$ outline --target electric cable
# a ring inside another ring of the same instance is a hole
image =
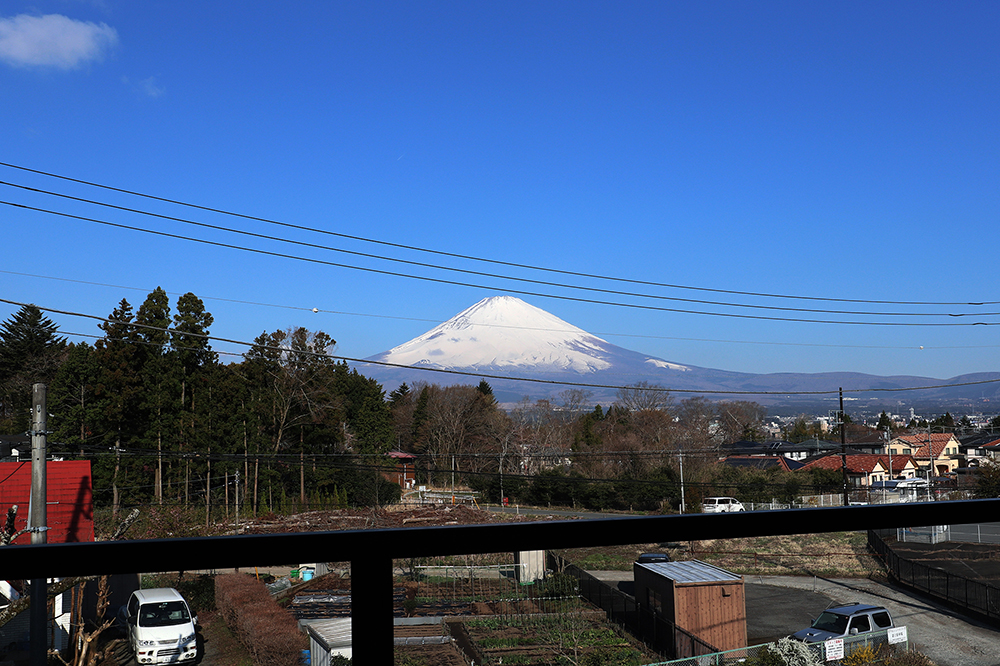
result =
[[[901,317],[953,317],[976,316],[999,316],[1000,312],[954,313],[900,312],[839,310],[737,303],[639,293],[560,283],[437,265],[338,248],[243,230],[135,209],[0,181],[0,185],[5,185],[37,193],[63,198],[82,203],[110,208],[124,212],[149,216],[202,228],[313,249],[323,250],[417,267],[451,272],[478,277],[505,280],[545,287],[576,290],[615,296],[650,299],[693,304],[756,310],[835,315]],[[66,215],[73,218],[105,224],[113,224],[95,219]],[[112,225],[139,231],[156,232],[139,227]],[[56,211],[34,208],[38,212],[63,215]],[[199,239],[185,237],[188,241]]]
[[[881,387],[811,391],[763,391],[683,389],[653,386],[643,387],[646,391],[670,393],[706,395],[826,395],[887,392],[905,392],[992,384],[1000,382],[999,378],[946,384],[939,384],[917,387]],[[547,385],[619,390],[633,388],[626,385],[614,385],[512,376],[417,366],[303,351],[296,351],[300,354],[327,358],[350,363],[388,367],[486,379],[515,381]],[[42,311],[90,319],[123,326],[170,333],[178,333],[174,329],[158,327],[35,305]],[[288,349],[204,334],[182,332],[184,336],[222,342],[284,353]],[[30,305],[9,299],[0,298],[0,302],[20,307]]]
[[[802,323],[873,326],[917,326],[921,327],[995,325],[1000,322],[897,322],[813,319],[693,310],[599,300],[513,289],[506,289],[433,277],[412,275],[368,267],[364,267],[270,251],[192,237],[81,216],[63,212],[49,210],[1,200],[0,204],[77,220],[91,222],[111,227],[136,231],[148,234],[263,255],[395,277],[399,277],[441,284],[491,290],[530,296],[597,305],[604,305],[631,309],[743,319]],[[948,314],[952,319],[973,315],[967,314]],[[991,316],[1000,313],[982,313]]]
[[[867,345],[833,344],[721,339],[697,338],[602,331],[593,331],[592,334],[599,337],[618,337],[627,338],[732,344],[849,349],[885,349],[889,350],[916,349],[911,345]],[[253,301],[216,296],[200,296],[201,300],[317,313],[424,323],[439,325],[444,322],[436,319],[346,311]],[[148,293],[148,288],[128,286],[5,270],[0,269],[0,274],[10,275]],[[564,333],[572,332],[565,329],[559,329],[488,323],[483,322],[469,325],[491,329],[499,329]],[[992,349],[1000,347],[999,345],[969,345],[923,346],[924,349],[942,350],[951,349]],[[181,296],[180,292],[164,291],[169,296]],[[69,335],[86,335],[65,333]]]
[[[592,274],[485,258],[352,235],[278,221],[262,217],[239,213],[106,185],[4,162],[0,162],[0,166],[128,195],[228,216],[357,241],[460,259],[524,269],[541,271],[570,276],[676,289],[770,298],[809,300],[817,301],[893,305],[977,306],[1000,304],[1000,301],[943,302],[927,301],[902,301],[803,296],[691,286]]]

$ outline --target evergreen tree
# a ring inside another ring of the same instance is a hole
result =
[[[409,386],[404,382],[389,394],[391,407],[402,403],[407,400],[411,392]]]
[[[212,350],[208,337],[210,327],[214,321],[213,316],[205,310],[203,302],[192,293],[188,292],[178,298],[171,336],[170,360],[179,374],[179,403],[175,413],[176,433],[179,451],[184,454],[199,453],[207,449],[208,443],[207,433],[198,416],[208,398],[203,372],[217,363],[217,355]],[[185,458],[183,466],[177,465],[175,487],[183,490],[184,503],[189,502],[191,490],[189,484],[192,475],[191,458]]]
[[[0,324],[0,402],[0,428],[8,432],[24,431],[30,424],[30,409],[32,398],[32,385],[36,383],[50,384],[64,356],[66,339],[58,335],[58,327],[34,305],[25,305],[9,319]]]
[[[930,422],[930,426],[937,426],[948,429],[954,428],[955,422],[953,417],[950,412],[946,412],[945,415],[939,417]]]
[[[98,416],[96,409],[95,385],[99,372],[96,362],[95,349],[85,343],[69,345],[66,361],[61,365],[48,391],[49,410],[52,414],[49,424],[52,434],[52,446],[54,450],[61,447],[68,451],[84,451],[93,435],[93,428]]]
[[[142,448],[156,451],[155,460],[148,461],[154,470],[154,495],[158,503],[163,503],[164,463],[164,452],[173,448],[170,443],[176,440],[175,431],[172,425],[176,422],[175,409],[180,377],[179,366],[174,357],[168,355],[170,338],[169,326],[171,322],[169,298],[162,288],[158,287],[145,298],[136,315],[137,336],[141,343],[136,351],[142,387],[142,401],[140,406],[145,427],[141,437]]]
[[[116,515],[124,500],[137,500],[148,480],[132,467],[122,464],[122,458],[142,431],[139,408],[141,384],[137,355],[139,338],[135,327],[132,306],[123,298],[107,320],[99,325],[105,336],[95,344],[94,360],[98,370],[94,386],[95,408],[94,442],[112,451],[113,455],[96,458],[93,468],[95,490],[101,485],[110,490],[110,502]],[[132,489],[123,496],[122,488]]]
[[[419,453],[425,451],[428,445],[427,421],[429,417],[428,412],[428,408],[430,397],[430,392],[429,387],[425,385],[422,388],[415,405],[412,421],[412,433],[413,451]]]

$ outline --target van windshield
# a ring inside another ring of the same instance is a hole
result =
[[[182,601],[170,601],[145,604],[141,606],[138,621],[139,626],[148,627],[169,626],[183,624],[190,622],[190,616],[186,604]]]

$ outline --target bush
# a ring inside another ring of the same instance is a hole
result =
[[[788,638],[783,638],[775,643],[771,643],[768,647],[768,652],[778,657],[785,666],[823,666],[817,653],[804,643]]]
[[[251,654],[256,666],[294,666],[298,664],[301,651],[305,646],[304,637],[299,633],[295,619],[277,604],[262,583],[245,574],[218,575],[215,580],[215,600],[219,613],[235,636]]]

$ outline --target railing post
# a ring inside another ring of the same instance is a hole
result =
[[[354,666],[380,666],[393,663],[393,562],[390,556],[376,556],[370,553],[359,553],[363,556],[351,561],[351,581],[352,653]]]

